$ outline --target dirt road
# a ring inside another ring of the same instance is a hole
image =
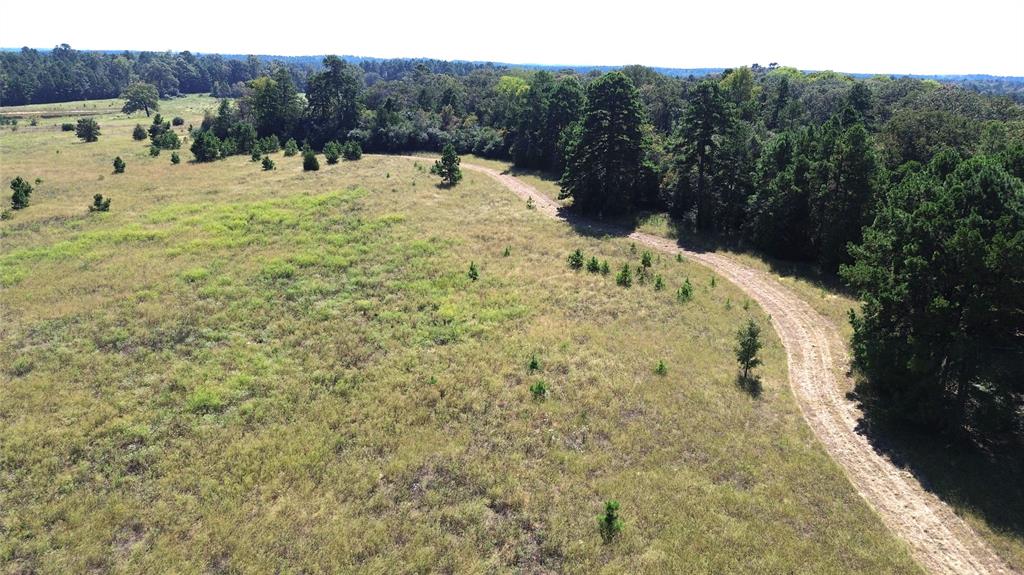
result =
[[[674,241],[633,231],[628,237],[639,243],[670,254],[679,253],[712,269],[741,288],[767,312],[786,349],[790,383],[803,415],[832,458],[841,466],[856,489],[894,533],[908,543],[915,558],[931,573],[956,575],[979,574],[1008,574],[1013,572],[964,521],[939,499],[925,490],[911,474],[896,467],[890,460],[876,452],[867,438],[855,430],[861,415],[856,405],[845,398],[847,364],[846,345],[833,323],[766,272],[749,268],[724,255],[692,251],[679,247]],[[472,164],[461,164],[464,169],[485,174],[499,182],[524,200],[532,199],[536,210],[547,216],[566,221],[574,217],[561,211],[559,205],[530,185],[497,170]],[[604,225],[574,218],[573,225],[613,233],[622,231]]]

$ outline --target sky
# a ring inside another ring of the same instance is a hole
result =
[[[843,0],[765,0],[747,3],[734,0],[644,0],[579,2],[528,0],[494,2],[457,0],[408,2],[375,0],[319,2],[232,3],[215,0],[178,0],[172,3],[147,3],[13,0],[5,3],[0,31],[0,46],[50,48],[64,42],[78,49],[114,49],[296,55],[334,54],[385,57],[419,57],[519,63],[582,65],[642,65],[679,68],[726,67],[772,62],[807,70],[907,74],[956,74],[975,73],[1024,76],[1024,0]]]

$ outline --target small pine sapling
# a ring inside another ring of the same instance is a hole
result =
[[[567,259],[569,265],[572,269],[577,270],[581,269],[584,264],[584,257],[580,249],[576,249]]]
[[[610,544],[623,529],[624,525],[618,513],[620,508],[618,501],[612,500],[605,502],[605,513],[598,517],[599,531],[605,544]]]
[[[109,211],[111,201],[109,198],[105,199],[101,194],[95,194],[93,202],[89,207],[89,212],[105,212]]]
[[[479,271],[475,263],[476,262],[471,262],[468,272],[468,277],[473,281],[477,281],[479,277]]]

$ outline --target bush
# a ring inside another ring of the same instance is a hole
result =
[[[596,257],[592,256],[588,261],[586,265],[587,271],[591,273],[596,273],[600,272],[600,264]]]
[[[531,372],[539,370],[540,366],[539,364],[539,360],[536,355],[536,353],[531,355],[530,360],[528,364],[528,368]]]
[[[253,162],[257,162],[261,160],[261,154],[259,149],[258,148],[254,148],[250,155],[252,163]]]
[[[359,142],[351,139],[342,146],[342,155],[345,160],[352,161],[361,159],[362,155],[362,148]]]
[[[151,137],[152,144],[162,149],[179,149],[181,143],[180,139],[176,133],[172,131],[167,131],[160,134],[155,137]]]
[[[30,197],[33,190],[31,185],[21,177],[19,176],[11,180],[10,187],[13,191],[11,199],[11,206],[13,210],[19,210],[28,207],[30,201]]]
[[[63,132],[67,132],[74,131],[75,129],[75,124],[71,123],[62,123],[61,125],[61,129]]]
[[[341,155],[341,146],[335,141],[330,141],[325,144],[323,151],[328,164],[332,165],[337,163]]]
[[[25,375],[32,371],[34,364],[28,357],[20,356],[10,364],[10,373],[15,376],[20,377]]]
[[[749,319],[747,324],[737,332],[737,344],[735,350],[737,361],[742,372],[741,377],[744,382],[751,382],[750,373],[751,370],[761,365],[763,361],[757,356],[763,345],[760,339],[761,328],[757,323]]]
[[[178,152],[174,151],[171,155],[171,164],[176,165],[180,163],[180,156]]]
[[[616,277],[616,281],[617,285],[629,288],[632,284],[632,272],[630,267],[628,263],[624,263],[622,267]]]
[[[568,264],[572,269],[577,270],[581,269],[584,264],[584,257],[580,249],[577,249],[567,258]]]
[[[605,502],[605,513],[598,517],[599,531],[605,544],[610,543],[622,530],[624,525],[618,514],[620,506],[617,501],[613,500]]]
[[[264,171],[268,171],[275,170],[276,168],[274,161],[269,158],[269,156],[265,156],[262,160],[262,167]]]
[[[92,118],[82,118],[77,121],[75,130],[77,137],[86,142],[96,142],[101,134],[100,131],[100,125]]]
[[[224,139],[221,143],[221,157],[227,157],[236,154],[238,151],[237,141],[229,137]]]
[[[115,174],[119,174],[124,173],[126,165],[124,161],[118,156],[113,160],[113,166]]]
[[[446,144],[443,149],[441,159],[436,161],[431,169],[431,173],[440,176],[444,185],[453,186],[459,182],[462,178],[462,174],[459,166],[460,160],[454,148],[451,144]]]
[[[307,148],[303,153],[303,171],[316,171],[320,168],[318,160],[315,154],[312,150]]]
[[[220,157],[222,142],[211,131],[200,131],[194,140],[190,149],[197,162],[207,162],[212,161]]]
[[[95,194],[94,197],[93,204],[89,206],[89,212],[105,212],[109,211],[111,201],[109,198],[105,199],[103,198],[102,194]]]
[[[511,250],[510,246],[506,246],[503,252],[503,257],[509,257],[511,254]]]
[[[184,119],[181,117],[174,117],[172,120],[172,125],[175,126],[183,126],[184,124]]]
[[[144,127],[140,124],[136,124],[135,128],[133,129],[132,136],[134,140],[139,141],[146,139],[148,135]]]
[[[682,286],[678,289],[677,294],[677,300],[681,303],[685,303],[691,300],[693,295],[693,287],[689,279],[686,277]]]
[[[663,360],[659,360],[654,372],[658,375],[663,376],[667,375],[667,367]]]
[[[34,118],[33,117],[30,121],[30,126],[37,126],[38,124],[38,119]]]
[[[157,146],[153,144],[151,144],[149,148],[149,154],[151,157],[155,157],[159,156],[161,149]]]
[[[475,263],[476,262],[471,262],[468,273],[468,277],[473,281],[477,281],[479,277],[479,271]]]
[[[655,276],[654,288],[656,291],[660,291],[664,289],[664,282],[662,277],[660,274]]]
[[[296,142],[294,138],[290,138],[285,144],[284,149],[284,156],[289,157],[296,155],[298,152],[298,147]]]
[[[603,260],[601,264],[600,272],[602,275],[606,275],[610,274],[610,266],[607,260]]]
[[[539,401],[545,399],[548,392],[548,387],[545,381],[540,380],[535,383],[529,388],[534,400],[538,400]]]
[[[642,254],[641,259],[641,264],[644,269],[652,267],[652,255],[650,251],[645,250]]]
[[[280,148],[280,143],[276,134],[259,139],[257,143],[257,146],[260,151],[265,154],[274,153],[278,152]]]

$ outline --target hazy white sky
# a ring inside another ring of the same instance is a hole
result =
[[[423,57],[527,63],[597,65],[639,64],[670,67],[722,67],[773,62],[805,69],[830,69],[847,72],[911,73],[981,73],[1024,76],[1024,0],[921,1],[917,0],[783,0],[773,1],[703,0],[699,2],[646,0],[571,2],[524,0],[507,2],[339,0],[323,4],[309,1],[228,3],[215,0],[180,0],[169,3],[130,3],[101,0],[79,1],[12,0],[4,2],[0,46],[49,48],[64,41],[79,49],[119,49],[298,55],[335,53],[385,57]]]

